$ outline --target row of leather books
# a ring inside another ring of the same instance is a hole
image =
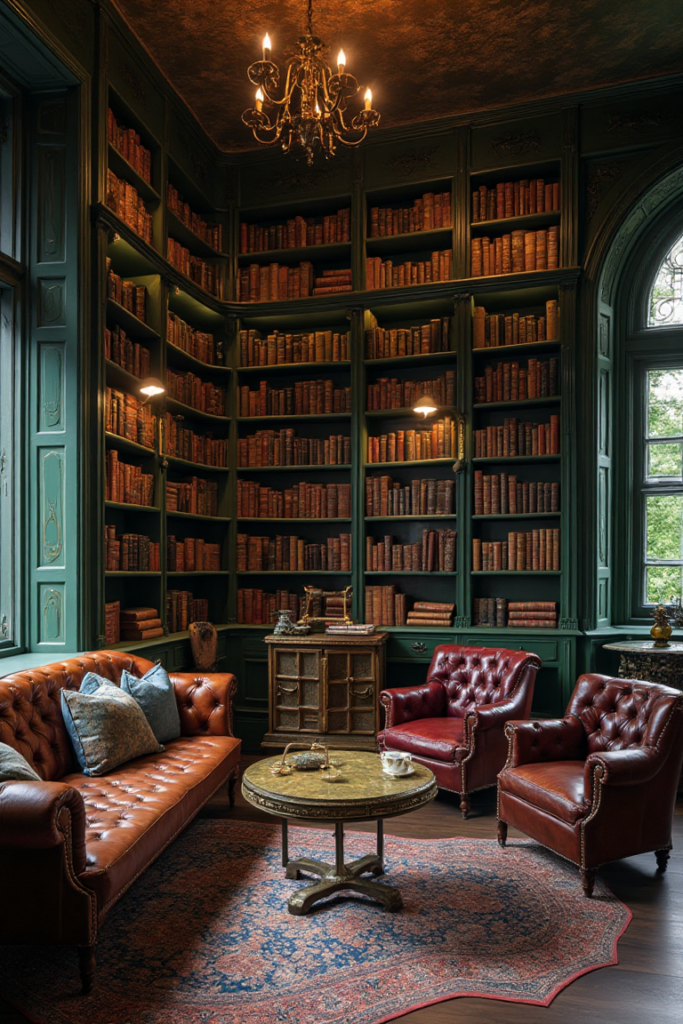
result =
[[[289,609],[292,618],[295,622],[300,618],[301,598],[298,594],[287,590],[278,590],[274,593],[267,592],[259,588],[239,588],[237,594],[237,620],[239,624],[260,625],[274,625],[277,620],[279,609]]]
[[[240,334],[240,367],[294,364],[316,362],[337,362],[349,360],[348,341],[348,333],[340,333],[329,330],[317,330],[309,333],[293,334],[275,330],[262,339],[259,331],[254,329],[241,329]]]
[[[110,107],[107,113],[108,140],[114,147],[144,180],[151,185],[151,151],[141,142],[140,135],[132,128],[127,127],[118,120]]]
[[[351,485],[346,483],[317,484],[300,481],[290,488],[279,490],[250,480],[237,479],[237,518],[307,518],[314,519],[351,518]]]
[[[147,378],[150,374],[150,351],[139,343],[131,340],[118,324],[111,327],[106,327],[104,331],[104,351],[105,359],[112,361],[128,372],[139,378]]]
[[[493,186],[480,185],[472,194],[472,222],[478,222],[503,219],[532,214],[560,211],[561,187],[559,181],[547,182],[542,178],[536,179],[524,179],[514,182],[500,182]]]
[[[212,432],[202,433],[183,425],[183,417],[173,415],[167,412],[162,422],[162,450],[164,454],[193,462],[216,467],[227,467],[227,439],[219,438],[214,438]]]
[[[489,426],[474,431],[475,447],[475,458],[493,458],[560,454],[560,417],[556,414],[552,414],[548,423],[538,423],[529,421],[521,422],[516,418],[506,418],[503,425]]]
[[[120,601],[116,601],[106,602],[104,607],[105,615],[105,626],[104,630],[105,644],[105,648],[109,648],[119,643],[121,639],[120,618]]]
[[[438,406],[452,406],[455,402],[455,371],[450,370],[432,380],[404,380],[396,378],[380,378],[375,382],[367,385],[367,411],[409,408],[423,395],[430,395]]]
[[[365,330],[365,350],[367,359],[392,358],[450,351],[450,317],[434,318],[425,324],[406,328],[384,328],[379,326],[373,315],[371,326]]]
[[[106,176],[106,184],[105,203],[126,225],[146,242],[152,246],[153,223],[152,217],[147,211],[144,201],[133,185],[118,177],[111,169],[107,169]]]
[[[177,512],[212,517],[218,516],[218,482],[194,476],[182,481],[175,481],[167,480],[166,487],[166,508],[168,512]]]
[[[139,466],[119,461],[119,452],[115,449],[111,448],[106,451],[106,467],[105,500],[115,502],[140,505],[152,507],[154,499],[154,476],[150,473],[144,473]]]
[[[205,621],[209,619],[209,603],[207,599],[195,598],[191,591],[181,590],[168,590],[167,595],[167,623],[169,632],[173,633],[186,630],[191,622],[198,621]]]
[[[146,323],[146,309],[147,289],[141,285],[137,285],[131,281],[122,278],[111,269],[111,259],[107,256],[107,296],[121,305],[140,320]]]
[[[559,226],[553,226],[549,228],[532,231],[517,230],[492,239],[488,237],[471,238],[471,276],[476,277],[527,272],[550,269],[557,269],[559,265]]]
[[[117,534],[115,526],[111,525],[105,525],[105,571],[141,572],[159,571],[160,566],[159,543],[150,540],[149,536],[133,533]]]
[[[509,601],[505,598],[475,598],[473,602],[473,626],[484,626],[526,628],[557,628],[557,603],[548,601],[528,602]]]
[[[210,543],[201,538],[186,538],[182,540],[178,540],[175,535],[167,535],[167,571],[172,572],[221,571],[221,545],[217,543]]]
[[[218,298],[222,298],[223,292],[221,269],[219,265],[210,264],[200,257],[193,255],[190,250],[174,239],[169,237],[167,241],[167,256],[170,263],[203,289]]]
[[[540,481],[519,481],[516,475],[503,473],[499,474],[486,474],[480,470],[474,470],[474,515],[519,515],[558,512],[560,508],[560,484],[556,482]]]
[[[168,310],[166,337],[167,342],[207,364],[212,365],[216,364],[215,340],[211,333],[199,330],[193,327],[172,312]]]
[[[559,336],[558,329],[559,308],[558,301],[554,299],[545,302],[546,315],[522,314],[518,312],[495,314],[487,313],[485,307],[475,305],[473,313],[473,345],[475,349],[558,340]]]
[[[338,270],[330,269],[326,269],[322,271],[322,276],[316,276],[314,287],[312,293],[314,296],[319,295],[331,294],[343,292],[347,292],[352,290],[352,269],[342,269]]]
[[[420,231],[427,231],[451,226],[451,192],[436,193],[428,192],[413,201],[412,206],[389,207],[370,206],[369,217],[369,238],[380,237]]]
[[[105,430],[142,445],[150,449],[154,449],[155,418],[150,407],[140,402],[135,396],[107,387],[105,395]]]
[[[248,385],[239,386],[239,416],[250,417],[270,415],[311,415],[337,413],[346,413],[351,411],[351,387],[336,387],[331,378],[307,381],[298,381],[282,388],[274,388],[265,381],[259,381],[258,390],[251,391]]]
[[[384,261],[379,257],[367,257],[366,262],[366,290],[378,290],[451,280],[452,256],[452,249],[432,252],[430,260],[406,261],[397,265],[391,260]]]
[[[336,537],[329,537],[322,543],[308,542],[304,539],[295,535],[278,535],[274,537],[256,536],[241,533],[237,534],[237,571],[314,571],[347,572],[351,571],[351,533],[343,533]]]
[[[560,571],[560,531],[557,527],[550,529],[536,529],[524,532],[516,531],[508,533],[508,541],[483,541],[477,537],[472,539],[472,571]]]
[[[498,363],[495,367],[489,366],[485,367],[484,376],[474,377],[474,399],[476,403],[503,402],[558,396],[558,382],[559,360],[556,356],[546,360],[529,358],[525,367],[516,361]]]
[[[196,409],[213,415],[224,416],[225,412],[226,394],[225,389],[202,379],[191,372],[172,371],[169,367],[166,372],[167,396]]]
[[[351,441],[350,436],[338,434],[324,438],[297,437],[293,428],[284,428],[278,431],[272,430],[259,430],[253,435],[238,440],[238,467],[279,466],[346,465],[351,464]]]
[[[421,541],[404,543],[399,543],[391,534],[380,538],[366,537],[366,571],[443,572],[453,572],[455,568],[455,549],[456,531],[449,529],[437,529],[423,528]]]
[[[266,225],[244,222],[240,222],[240,253],[248,253],[337,243],[350,241],[350,208],[343,208],[334,213],[313,217],[296,216],[283,222]]]
[[[409,598],[392,584],[384,586],[365,586],[365,622],[388,626],[438,626],[451,627],[455,606],[449,603],[425,601],[415,601],[409,612],[407,605]]]
[[[167,201],[168,209],[172,212],[191,230],[215,250],[222,251],[222,225],[218,223],[209,223],[200,215],[193,211],[191,207],[182,197],[175,187],[169,182],[167,192]]]
[[[431,478],[414,479],[409,485],[404,485],[387,475],[366,477],[365,504],[365,514],[370,517],[387,516],[451,515],[453,511],[454,499],[454,479],[439,480]]]
[[[163,635],[162,621],[156,608],[150,607],[133,607],[122,609],[120,613],[121,627],[121,639],[126,641],[149,640]]]
[[[456,427],[453,418],[448,415],[441,420],[434,422],[430,429],[416,429],[400,430],[377,436],[368,436],[367,462],[371,464],[381,463],[426,460],[430,459],[454,457],[456,452]]]

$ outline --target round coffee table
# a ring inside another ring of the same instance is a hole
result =
[[[378,900],[388,911],[399,911],[403,905],[399,891],[390,885],[360,877],[367,873],[383,875],[383,819],[399,815],[424,805],[436,797],[437,785],[433,772],[418,763],[410,775],[391,777],[383,772],[379,755],[367,752],[334,750],[332,756],[342,774],[340,782],[326,782],[324,770],[296,771],[289,775],[276,776],[271,773],[270,764],[281,759],[277,756],[264,759],[250,766],[242,777],[242,794],[252,805],[282,818],[282,860],[287,879],[299,879],[302,873],[317,875],[320,881],[296,891],[288,900],[288,911],[294,915],[306,914],[317,901],[337,891],[350,889]],[[335,864],[306,858],[289,859],[288,825],[289,821],[331,823],[335,826]],[[344,822],[370,820],[377,820],[377,853],[367,855],[348,864],[344,862]]]

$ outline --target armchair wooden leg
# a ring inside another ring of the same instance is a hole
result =
[[[596,874],[597,873],[595,869],[585,869],[581,871],[583,891],[586,897],[591,897],[593,893]]]
[[[82,990],[83,994],[89,994],[92,990],[94,981],[96,964],[95,955],[95,945],[86,947],[79,947],[79,965],[82,984]]]
[[[497,827],[497,836],[498,842],[501,848],[505,848],[507,839],[508,826],[507,823],[500,820],[498,820]]]
[[[657,871],[661,874],[665,873],[670,857],[670,849],[663,849],[655,852],[657,863]]]
[[[469,794],[460,794],[460,807],[463,819],[467,819],[471,806],[471,800]]]

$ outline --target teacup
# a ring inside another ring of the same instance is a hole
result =
[[[411,754],[406,752],[393,750],[385,750],[380,754],[384,770],[393,775],[401,775],[405,774],[410,770]]]

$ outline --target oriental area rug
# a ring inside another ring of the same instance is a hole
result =
[[[338,893],[306,916],[290,916],[285,903],[295,889],[308,883],[284,879],[278,826],[206,819],[194,822],[144,874],[111,911],[100,935],[94,993],[81,996],[74,949],[4,949],[0,962],[0,993],[37,1024],[380,1024],[422,1006],[464,995],[548,1005],[560,990],[583,973],[617,962],[616,943],[630,921],[630,911],[598,880],[593,900],[583,897],[578,870],[530,841],[514,840],[502,851],[495,840],[454,839],[426,840],[386,839],[386,880],[400,889],[405,909],[392,915],[360,895]],[[334,837],[329,831],[290,828],[290,856],[333,859]],[[348,831],[347,860],[375,851],[373,834]]]

